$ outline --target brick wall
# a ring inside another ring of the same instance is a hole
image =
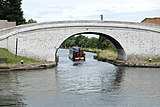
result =
[[[158,18],[159,17],[155,18],[146,18],[141,22],[144,23],[149,23],[156,24],[160,24],[160,17]]]

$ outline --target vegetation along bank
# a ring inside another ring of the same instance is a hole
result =
[[[1,48],[0,49],[0,71],[8,71],[23,70],[28,70],[37,69],[41,69],[48,68],[56,66],[56,63],[54,62],[43,62],[34,60],[30,58],[20,56],[16,56],[8,51],[7,49]]]

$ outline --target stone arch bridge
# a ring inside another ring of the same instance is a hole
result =
[[[62,21],[50,22],[33,24],[23,25],[18,26],[10,28],[0,30],[0,47],[8,49],[10,52],[15,53],[16,51],[16,41],[18,37],[18,47],[17,51],[18,55],[25,56],[39,60],[56,61],[56,54],[59,47],[66,39],[72,36],[79,34],[95,34],[106,37],[108,39],[114,44],[117,49],[117,53],[118,59],[122,60],[130,58],[145,58],[160,57],[160,26],[156,25],[138,23],[128,22],[106,21],[88,21],[85,20],[81,21]]]

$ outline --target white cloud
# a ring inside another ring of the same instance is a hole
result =
[[[102,14],[104,15],[104,19],[111,20],[135,21],[139,22],[143,20],[142,18],[149,17],[147,16],[154,17],[160,15],[160,12],[158,12],[160,9],[159,4],[160,6],[160,0],[131,0],[82,0],[23,0],[22,3],[22,8],[24,12],[25,18],[28,19],[32,18],[38,21],[39,22],[51,21],[62,20],[81,20],[83,19],[88,20],[92,19],[93,20],[100,20],[99,15]]]

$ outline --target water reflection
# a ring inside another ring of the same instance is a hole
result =
[[[92,53],[86,53],[86,59],[88,59],[84,62],[79,63],[75,63],[69,60],[67,56],[61,54],[67,54],[65,53],[60,53],[63,57],[64,58],[60,58],[60,63],[57,68],[56,70],[57,74],[57,80],[60,85],[59,86],[59,90],[62,90],[60,91],[65,93],[80,94],[99,93],[105,93],[118,90],[120,88],[120,84],[123,78],[124,72],[124,68],[122,67],[116,67],[110,64],[103,62],[99,62],[93,59],[94,54]],[[66,58],[68,61],[66,64]]]
[[[18,75],[15,71],[14,73],[8,72],[0,72],[0,106],[3,107],[1,106],[8,107],[21,107],[25,105],[23,102],[24,97],[18,92],[20,91],[19,86],[20,83],[17,78],[18,78]]]
[[[73,66],[81,66],[81,64],[85,63],[83,62],[73,62]]]
[[[125,80],[123,80],[125,73],[125,67],[117,67],[116,72],[114,76],[115,78],[113,82],[111,82],[113,85],[114,89],[120,89],[121,83]]]
[[[101,83],[102,87],[102,92],[105,93],[103,92],[107,93],[108,92],[112,92],[113,94],[113,92],[117,93],[115,92],[120,93],[118,91],[120,90],[121,86],[121,82],[123,82],[123,77],[125,72],[125,68],[123,67],[116,67],[115,72],[106,73],[106,74],[102,79],[102,85]]]

